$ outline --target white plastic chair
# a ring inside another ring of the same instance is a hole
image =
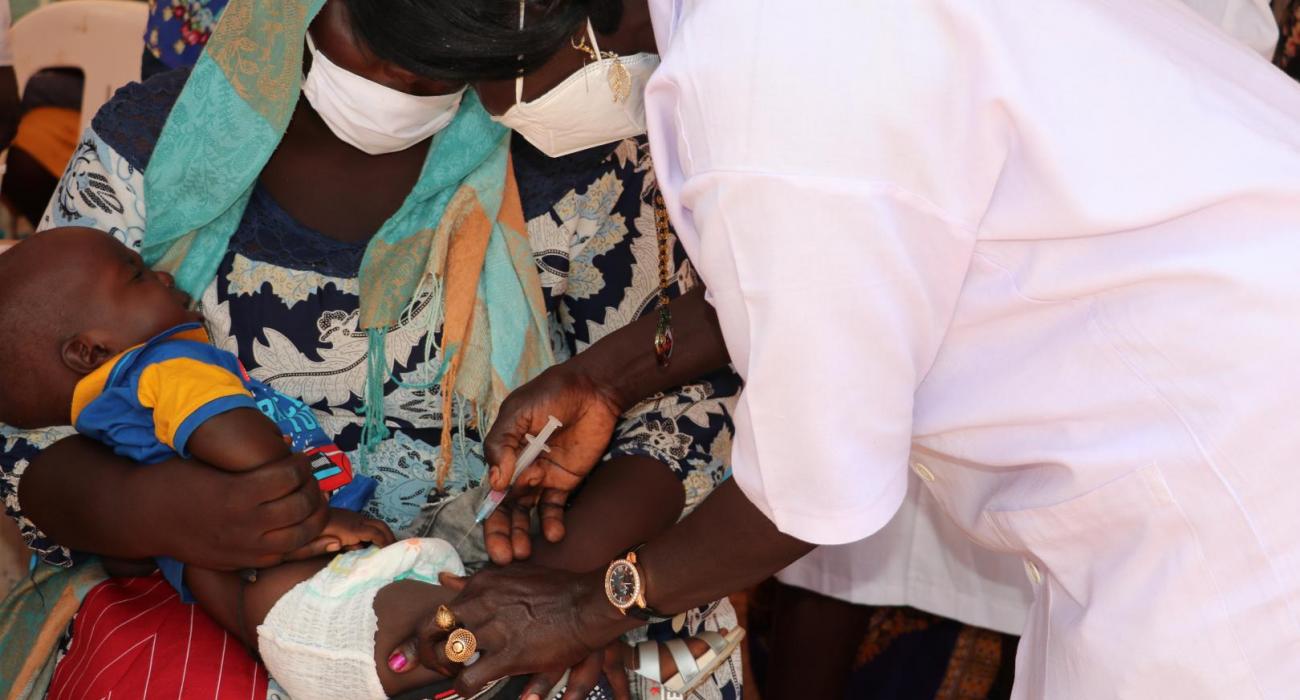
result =
[[[81,127],[83,131],[99,108],[120,87],[139,78],[144,33],[148,15],[148,3],[126,0],[65,0],[38,7],[14,24],[10,36],[14,54],[14,67],[20,91],[34,72],[47,68],[66,67],[79,69],[84,73],[85,81],[81,111]]]

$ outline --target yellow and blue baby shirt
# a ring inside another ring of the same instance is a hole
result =
[[[194,430],[209,418],[239,408],[258,409],[251,390],[245,385],[237,358],[209,344],[206,332],[196,323],[172,329],[111,359],[79,382],[73,394],[72,423],[80,433],[108,445],[118,454],[144,464],[153,464],[177,455],[188,456],[186,445]]]
[[[188,458],[187,442],[198,427],[215,416],[241,407],[259,410],[278,425],[293,451],[309,454],[321,490],[332,491],[330,506],[360,511],[372,495],[377,482],[371,478],[353,474],[349,460],[319,426],[310,407],[251,378],[234,355],[213,346],[200,324],[192,323],[173,328],[113,358],[81,380],[74,390],[71,412],[72,423],[78,432],[111,447],[116,454],[144,464],[155,464],[177,455]],[[157,560],[164,574],[188,602],[192,600],[181,581],[183,567],[177,562],[161,558]]]

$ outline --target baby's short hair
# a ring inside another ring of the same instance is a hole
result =
[[[85,282],[76,265],[60,254],[61,234],[74,235],[74,229],[56,229],[35,236],[20,243],[0,254],[0,421],[15,414],[24,398],[38,396],[42,389],[39,380],[43,373],[36,371],[42,363],[58,361],[62,341],[81,330],[80,325],[85,322],[85,301],[78,292],[81,283]]]

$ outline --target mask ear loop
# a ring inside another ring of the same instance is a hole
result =
[[[606,56],[601,50],[592,25],[589,18],[586,20],[586,26],[588,37],[595,52],[595,56],[597,61],[598,61]]]

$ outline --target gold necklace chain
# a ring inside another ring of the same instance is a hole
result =
[[[656,358],[661,367],[667,367],[671,359],[674,342],[671,326],[671,313],[669,307],[668,288],[671,282],[670,266],[671,260],[669,218],[662,195],[656,192],[654,196],[655,218],[659,263],[659,288],[657,296],[657,310],[659,316],[654,339]]]
[[[570,37],[570,43],[571,47],[584,53],[594,62],[604,59],[614,59],[619,58],[618,54],[611,51],[602,51],[598,53],[595,49],[589,46],[585,36]]]

